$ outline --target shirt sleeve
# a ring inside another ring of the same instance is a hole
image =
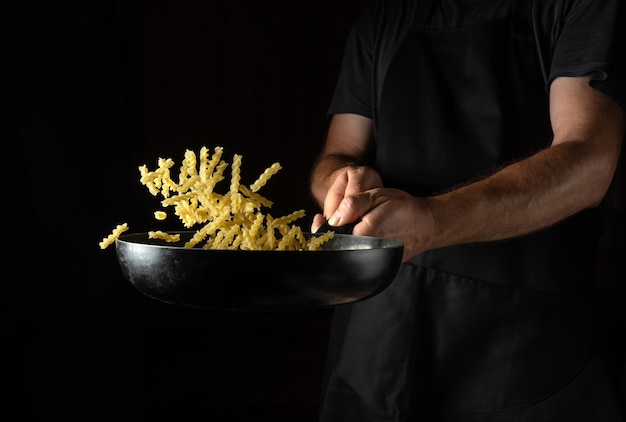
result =
[[[624,54],[618,52],[626,50],[624,31],[624,7],[619,0],[573,0],[569,1],[555,2],[558,6],[552,15],[551,28],[544,28],[544,33],[549,34],[551,47],[543,50],[552,52],[549,62],[547,85],[558,76],[572,76],[591,75],[591,85],[605,93],[624,105],[626,100]]]
[[[608,95],[614,99],[626,110],[626,4],[623,0],[619,2],[619,7],[615,16],[615,33],[612,39],[611,47],[607,54],[609,58],[607,65],[605,78],[597,80],[592,79],[591,84],[592,86]]]
[[[346,41],[341,65],[335,90],[328,111],[328,115],[343,113],[353,113],[372,118],[373,113],[372,106],[372,90],[373,54],[373,31],[374,19],[371,1],[363,10],[357,18],[350,31]]]

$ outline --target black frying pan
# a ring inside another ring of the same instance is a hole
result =
[[[294,309],[328,307],[359,301],[377,295],[392,282],[400,267],[403,251],[403,244],[392,240],[372,237],[337,234],[318,251],[267,251],[207,250],[182,246],[195,232],[180,232],[181,240],[176,243],[148,239],[147,233],[124,234],[116,240],[116,251],[123,275],[142,293],[157,300],[178,305],[221,310],[247,310]]]

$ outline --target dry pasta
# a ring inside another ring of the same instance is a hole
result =
[[[163,208],[171,207],[185,228],[197,229],[190,239],[184,243],[185,248],[257,250],[302,250],[311,251],[319,249],[334,236],[334,231],[318,236],[306,237],[295,221],[305,216],[304,210],[298,210],[284,216],[276,217],[263,213],[263,208],[270,208],[274,203],[260,194],[259,190],[283,167],[278,163],[271,164],[251,185],[242,184],[242,155],[235,154],[230,165],[230,182],[228,190],[223,193],[215,192],[216,185],[226,178],[225,172],[229,165],[223,158],[223,148],[218,146],[210,153],[208,147],[202,147],[197,156],[194,151],[186,150],[178,172],[178,182],[172,179],[171,170],[176,163],[170,158],[158,158],[157,168],[151,171],[146,165],[139,166],[140,181],[153,196],[161,195]],[[129,226],[125,223],[120,225],[99,244],[102,250],[113,243]],[[150,231],[148,237],[175,243],[180,240],[179,235],[160,231]],[[154,211],[156,221],[163,221],[168,216],[164,210]]]
[[[167,242],[176,242],[180,241],[180,234],[169,234],[165,232],[161,231],[149,231],[148,234],[149,239],[159,239],[163,240]]]
[[[124,223],[120,225],[117,225],[115,229],[106,237],[99,243],[100,249],[104,249],[111,245],[121,234],[129,229],[128,223]]]

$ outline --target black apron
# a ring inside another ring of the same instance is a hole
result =
[[[422,253],[404,264],[392,285],[379,296],[334,310],[320,420],[341,422],[390,421],[621,421],[615,393],[596,351],[597,308],[594,299],[594,266],[597,229],[593,211],[585,212],[543,231],[507,241],[456,246]],[[529,18],[531,0],[518,3],[511,20],[483,22],[457,29],[425,30],[423,22],[417,22],[391,62],[383,85],[376,127],[376,165],[387,187],[399,187],[415,195],[431,195],[489,173],[508,162],[520,158],[547,146],[551,139],[547,99]]]

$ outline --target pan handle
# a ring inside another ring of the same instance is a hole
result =
[[[318,229],[315,233],[324,233],[329,231],[333,231],[338,234],[352,234],[352,231],[355,225],[359,223],[360,220],[340,226],[332,226],[328,223],[327,219]]]

